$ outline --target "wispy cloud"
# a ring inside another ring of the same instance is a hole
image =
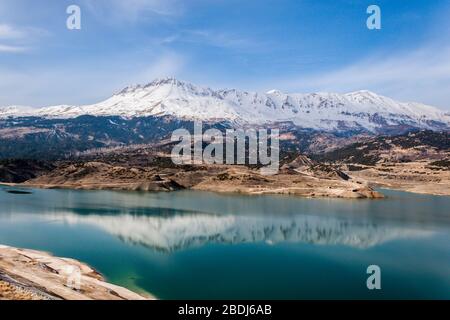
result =
[[[0,43],[0,53],[19,53],[24,52],[28,50],[27,48],[22,46],[16,45],[9,42],[15,42],[15,40],[24,38],[26,35],[26,33],[18,28],[7,24],[0,24],[0,40],[4,41],[8,41],[9,44]]]
[[[49,32],[43,29],[34,27],[30,27],[28,26],[24,27],[8,24],[0,24],[0,39],[20,40],[24,40],[36,37],[44,36],[49,34]]]
[[[178,53],[172,52],[165,52],[157,58],[138,76],[136,80],[141,83],[150,81],[155,78],[169,76],[178,76],[182,70],[186,62],[186,58]]]
[[[0,53],[21,53],[26,52],[31,50],[31,44],[33,43],[42,36],[48,34],[45,30],[37,28],[31,27],[19,27],[14,25],[6,24],[0,24]]]
[[[397,99],[418,101],[450,109],[450,47],[441,47],[429,46],[412,51],[396,53],[394,55],[387,53],[374,55],[333,71],[299,77],[292,79],[284,79],[276,82],[287,90],[348,92],[363,89],[368,89]]]
[[[174,34],[167,37],[162,40],[162,44],[185,43],[192,43],[201,44],[214,47],[221,48],[248,49],[259,46],[261,43],[255,41],[255,40],[243,37],[239,35],[234,34],[227,32],[211,30],[182,30]]]
[[[20,30],[17,28],[7,24],[0,24],[0,39],[14,39],[21,38],[25,36],[25,32],[22,30]]]
[[[25,52],[30,50],[29,49],[28,47],[18,46],[8,45],[4,45],[0,44],[0,53],[21,53]]]
[[[165,17],[176,16],[182,12],[182,2],[178,0],[129,0],[125,1],[121,0],[97,0],[95,1],[85,0],[81,2],[89,11],[100,18],[105,19],[105,22],[130,21],[135,22],[148,17]]]

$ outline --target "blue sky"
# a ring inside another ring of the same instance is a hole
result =
[[[61,104],[82,104],[98,102],[128,84],[149,82],[157,77],[174,76],[187,81],[216,88],[235,87],[247,90],[266,91],[273,88],[288,92],[304,92],[323,91],[346,92],[365,89],[406,101],[419,101],[450,110],[450,1],[446,0],[266,0],[43,0],[0,0],[0,105],[26,105],[37,106]],[[66,27],[66,7],[72,4],[80,5],[82,15],[82,30],[70,32]],[[379,4],[382,14],[382,30],[371,30],[366,29],[366,9],[371,4]]]

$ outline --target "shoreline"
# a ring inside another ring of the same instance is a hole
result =
[[[74,259],[57,257],[46,252],[0,245],[0,300],[116,300],[152,300],[156,299],[150,294],[139,294],[120,286],[106,282],[102,275],[86,264]]]
[[[372,181],[370,184],[371,187],[379,189],[384,189],[388,190],[406,192],[415,194],[419,195],[442,196],[440,197],[450,196],[450,190],[449,185],[445,184],[427,184],[417,185],[409,183],[407,184],[394,184],[381,181]],[[445,188],[439,188],[436,186],[442,185]],[[439,192],[436,191],[437,188]]]
[[[438,193],[423,191],[413,190],[406,188],[395,187],[387,185],[379,184],[374,184],[374,186],[378,189],[382,189],[392,191],[398,191],[410,193],[418,195],[427,195],[431,196],[448,197],[450,196],[450,193]]]
[[[72,190],[95,191],[119,191],[142,192],[173,192],[178,190],[166,191],[146,191],[123,188],[118,187],[118,185],[110,188],[106,186],[96,186],[91,188],[86,186],[81,187],[74,185],[52,185],[34,184],[12,183],[0,182],[0,186],[15,188],[58,190]],[[410,186],[393,186],[388,184],[375,182],[371,183],[371,187],[379,189],[407,192],[415,194],[446,197],[450,196],[450,193],[445,192],[445,193],[430,192],[429,190],[413,190],[408,187]],[[227,194],[250,195],[248,196],[257,195],[277,195],[298,196],[302,198],[328,198],[325,196],[319,196],[315,197],[301,196],[291,193],[263,191],[256,192],[230,191],[194,189],[187,189],[185,190],[198,191],[206,191],[221,194]],[[345,197],[340,199],[346,199]]]
[[[181,190],[202,191],[212,192],[220,194],[229,194],[246,195],[250,196],[255,195],[281,195],[294,196],[304,198],[318,199],[323,198],[348,199],[380,199],[385,198],[383,194],[370,188],[358,186],[358,189],[346,188],[331,188],[326,186],[317,188],[293,187],[294,186],[271,188],[259,188],[237,187],[233,189],[228,186],[224,187],[218,186],[201,186],[192,188],[180,189]],[[15,188],[22,188],[56,190],[73,190],[96,191],[119,191],[142,192],[172,192],[180,190],[149,190],[139,188],[136,184],[130,183],[100,184],[72,184],[58,185],[54,184],[10,183],[0,183],[0,186]]]
[[[142,192],[173,192],[178,190],[167,190],[163,191],[159,190],[141,190],[133,188],[135,185],[131,183],[113,184],[82,185],[75,185],[38,184],[10,183],[0,182],[0,186],[15,188],[58,190],[73,190],[96,191],[119,191]],[[352,199],[354,198],[338,197],[332,197],[324,195],[320,196],[309,196],[286,192],[275,192],[278,190],[268,190],[248,192],[240,190],[226,190],[202,188],[190,188],[185,190],[200,191],[206,191],[221,194],[256,195],[285,195],[298,196],[304,198],[329,198]],[[428,190],[416,190],[409,185],[398,185],[394,186],[390,184],[379,182],[370,182],[370,187],[395,191],[407,192],[415,194],[438,196],[450,196],[450,192],[435,192]],[[291,188],[285,187],[286,191]],[[371,199],[381,199],[375,197]],[[127,186],[132,186],[128,188]]]

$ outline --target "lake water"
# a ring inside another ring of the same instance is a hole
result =
[[[232,298],[237,299],[251,298],[258,299],[358,298],[362,299],[419,298],[450,299],[450,197],[429,196],[382,190],[389,198],[381,200],[352,200],[308,199],[286,196],[246,196],[187,191],[168,193],[148,193],[59,190],[29,190],[32,194],[10,193],[10,188],[0,186],[0,244],[48,251],[58,256],[75,258],[91,265],[105,276],[108,281],[136,290],[145,290],[162,299]],[[378,265],[381,269],[381,290],[367,290],[368,265]]]

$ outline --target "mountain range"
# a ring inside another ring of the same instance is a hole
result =
[[[147,85],[134,85],[125,88],[104,101],[95,104],[78,106],[62,105],[38,108],[20,107],[16,106],[0,107],[0,120],[30,117],[49,119],[72,119],[82,116],[111,117],[116,116],[128,119],[143,117],[170,117],[185,121],[198,120],[213,122],[227,122],[236,126],[260,125],[282,123],[290,123],[297,127],[325,131],[365,131],[375,133],[385,132],[397,128],[412,128],[438,130],[446,130],[450,128],[450,113],[428,105],[411,102],[401,102],[364,90],[345,94],[331,93],[288,94],[277,90],[273,90],[263,93],[242,91],[235,89],[217,90],[201,87],[173,78],[156,79]]]

